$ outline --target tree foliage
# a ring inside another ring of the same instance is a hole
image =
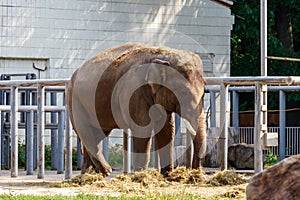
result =
[[[232,32],[231,45],[231,76],[260,76],[260,0],[235,0],[232,8],[232,12],[235,16],[235,23]],[[268,1],[268,39],[268,56],[293,57],[300,58],[300,0],[288,0],[284,1],[280,0]],[[274,60],[268,60],[268,75],[274,76],[293,75],[300,75],[300,63]]]
[[[231,41],[231,76],[260,76],[260,0],[235,0],[232,9],[232,14],[235,15],[235,23],[233,27]],[[287,57],[300,58],[300,0],[270,0],[266,2],[268,6],[267,21],[268,25],[267,34],[267,52],[268,56]],[[269,59],[268,62],[268,76],[300,76],[300,63],[298,62],[273,60]],[[240,94],[240,110],[252,110],[254,105],[253,98],[249,98],[252,94]],[[278,105],[279,99],[278,94],[274,93],[268,93],[268,109],[278,109]],[[288,96],[288,106],[299,106],[300,94],[295,92]]]

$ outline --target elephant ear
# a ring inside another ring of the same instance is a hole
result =
[[[164,83],[166,80],[166,72],[165,67],[166,65],[169,66],[171,65],[169,61],[167,60],[159,59],[157,58],[152,60],[147,71],[145,79],[148,84],[151,88],[152,93],[155,94],[158,88],[160,88],[162,83]]]

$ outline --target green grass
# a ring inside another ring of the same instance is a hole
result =
[[[109,196],[100,196],[88,194],[81,194],[72,197],[68,196],[55,195],[53,196],[41,196],[21,195],[0,195],[0,199],[15,200],[63,200],[67,199],[74,200],[126,200],[145,200],[143,199],[150,200],[194,200],[198,199],[209,200],[216,200],[223,199],[221,200],[228,199],[226,200],[235,199],[237,198],[216,197],[202,198],[198,196],[192,195],[180,194],[182,195],[161,195],[159,196],[155,195],[151,195],[149,194],[145,196],[128,196],[124,195],[115,197]]]

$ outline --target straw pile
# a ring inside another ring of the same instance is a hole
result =
[[[247,182],[247,180],[241,175],[235,172],[237,171],[233,170],[225,170],[223,171],[219,171],[215,173],[211,179],[207,181],[207,183],[213,186],[234,185],[237,185],[242,184]]]

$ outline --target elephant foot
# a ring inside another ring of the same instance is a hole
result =
[[[108,176],[111,174],[112,170],[109,164],[106,161],[105,163],[101,162],[88,154],[87,152],[84,152],[83,161],[81,169],[81,174],[88,173],[92,171],[94,171],[97,173],[102,173],[104,177]]]
[[[169,176],[169,172],[173,171],[173,165],[168,165],[168,166],[161,168],[160,172],[164,177],[168,177]]]
[[[109,176],[111,174],[112,170],[110,166],[108,165],[109,166],[104,166],[99,162],[95,164],[95,163],[92,162],[88,164],[86,162],[86,165],[82,166],[81,170],[81,174],[87,173],[91,173],[89,172],[93,171],[97,173],[102,173],[104,177]]]

